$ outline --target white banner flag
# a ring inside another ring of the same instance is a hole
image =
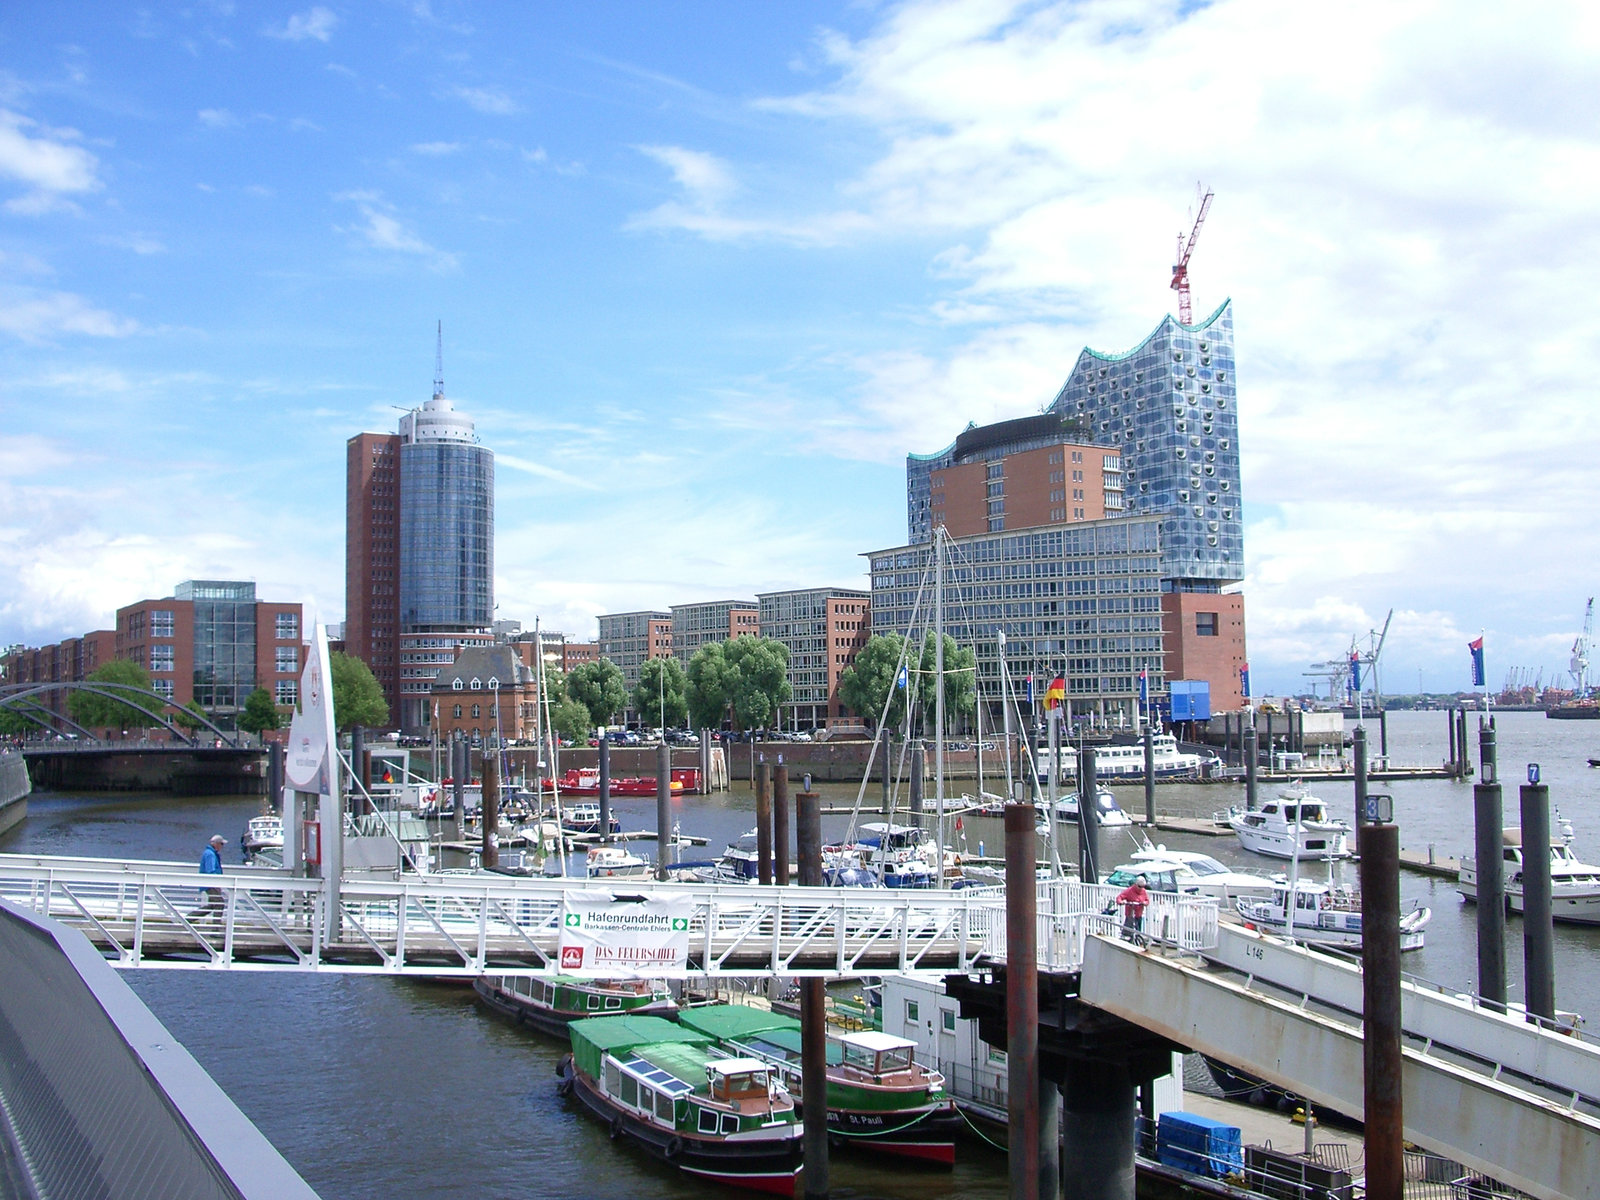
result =
[[[292,718],[285,762],[286,777],[291,787],[299,791],[323,795],[331,794],[333,786],[329,749],[333,726],[332,700],[328,676],[329,660],[325,630],[319,625],[309,649],[300,685],[299,706]]]
[[[597,977],[659,976],[685,973],[693,899],[676,895],[624,893],[601,889],[569,890],[563,902],[559,958],[561,971]]]

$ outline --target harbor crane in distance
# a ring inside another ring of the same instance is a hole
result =
[[[1573,676],[1575,694],[1577,698],[1587,697],[1589,693],[1588,672],[1593,635],[1594,613],[1594,598],[1590,597],[1587,602],[1584,622],[1582,632],[1574,643],[1568,669]]]
[[[1178,292],[1180,322],[1186,326],[1193,323],[1188,271],[1188,264],[1215,193],[1197,183],[1196,193],[1197,201],[1192,227],[1187,235],[1180,231],[1177,238],[1177,260],[1173,267],[1170,287]]]

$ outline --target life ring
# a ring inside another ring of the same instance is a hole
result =
[[[614,1116],[611,1119],[609,1126],[609,1135],[612,1140],[616,1139],[620,1136],[623,1126],[622,1118]]]
[[[665,1149],[666,1158],[670,1161],[676,1161],[680,1156],[683,1150],[684,1143],[681,1137],[674,1136],[667,1143]]]

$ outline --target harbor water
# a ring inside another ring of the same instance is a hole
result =
[[[707,1189],[607,1137],[607,1130],[555,1095],[555,1066],[565,1046],[488,1014],[465,986],[364,975],[151,969],[125,975],[140,996],[324,1198],[579,1196],[702,1197]],[[259,799],[41,793],[30,796],[28,818],[0,840],[0,851],[194,861],[213,832],[230,838],[230,858]],[[1517,787],[1527,762],[1538,762],[1554,803],[1576,831],[1575,851],[1586,861],[1600,860],[1600,774],[1586,760],[1600,754],[1600,726],[1548,720],[1535,712],[1496,716],[1506,824],[1517,824]],[[850,1198],[1002,1197],[1007,1193],[1004,1157],[974,1141],[961,1144],[955,1171],[916,1168],[842,1150],[832,1156],[833,1195]],[[1475,990],[1475,910],[1461,902],[1450,880],[1404,873],[1401,896],[1433,908],[1425,949],[1405,956],[1406,971],[1459,991]],[[1372,785],[1391,793],[1404,847],[1452,858],[1471,852],[1472,785],[1441,780]],[[1556,927],[1557,1004],[1600,1023],[1600,928]],[[706,858],[754,825],[754,795],[739,786],[733,792],[673,802],[684,832],[707,837]],[[1445,714],[1390,713],[1390,759],[1397,764],[1437,764],[1446,754]],[[1158,812],[1203,817],[1244,800],[1240,786],[1169,784],[1157,788]],[[1204,851],[1242,869],[1271,874],[1285,865],[1244,852],[1232,838],[1160,833],[1152,836],[1170,847]],[[966,815],[955,838],[968,854],[1000,852],[1001,821]],[[622,799],[613,804],[627,830],[653,827],[655,801]],[[1521,924],[1511,918],[1506,938],[1510,995],[1521,998]],[[1353,820],[1353,787],[1348,781],[1313,788],[1344,819]],[[1109,866],[1135,847],[1128,833],[1105,830],[1101,856]],[[832,784],[821,789],[829,806],[851,805],[858,789]],[[1142,813],[1142,786],[1115,788],[1123,808]],[[824,817],[825,837],[842,837],[850,817]],[[1067,829],[1060,852],[1075,861],[1075,835]],[[1318,878],[1329,868],[1308,863],[1305,874]],[[864,794],[874,809],[880,792],[874,783]],[[1353,884],[1355,867],[1333,868]]]

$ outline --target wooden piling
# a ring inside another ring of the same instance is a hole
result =
[[[1040,1127],[1038,1101],[1039,1071],[1036,861],[1034,812],[1030,805],[1008,805],[1005,809],[1006,907],[1006,980],[1009,1151],[1009,1200],[1039,1200],[1038,1173]],[[1080,796],[1080,815],[1084,807]]]

